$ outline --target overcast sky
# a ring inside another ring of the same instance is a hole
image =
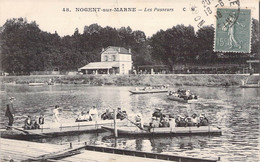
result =
[[[141,0],[116,0],[59,0],[0,0],[0,27],[6,22],[6,20],[11,18],[26,17],[28,21],[36,21],[41,30],[53,33],[57,31],[60,36],[71,35],[74,33],[75,28],[79,29],[80,33],[82,33],[85,25],[89,25],[95,23],[97,23],[103,27],[108,26],[118,28],[124,26],[129,26],[134,30],[143,30],[147,36],[151,36],[161,29],[165,30],[177,24],[192,25],[196,30],[199,28],[196,27],[201,20],[205,20],[204,25],[208,25],[215,24],[214,14],[218,0],[208,0],[212,2],[205,7],[209,7],[212,12],[208,17],[203,9],[207,9],[202,5],[202,0]],[[120,7],[131,7],[139,9],[143,11],[131,12],[76,12],[74,8],[93,8],[112,9]],[[248,8],[252,9],[252,17],[258,19],[259,11],[259,0],[240,0],[240,8]],[[173,11],[167,12],[162,12],[154,11],[155,8],[161,9],[164,8],[173,9]],[[226,6],[229,6],[229,2],[235,0],[222,0]],[[69,8],[72,12],[62,12],[63,8]],[[153,12],[144,12],[145,8],[151,8]],[[191,11],[192,6],[196,8],[196,12]],[[194,19],[199,19],[200,16],[200,20],[196,21]]]

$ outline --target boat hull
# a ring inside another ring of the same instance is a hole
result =
[[[168,95],[168,97],[167,95],[168,99],[175,101],[186,103],[196,103],[200,100],[198,99],[196,99],[186,100],[182,98],[171,96]]]
[[[129,90],[130,93],[135,94],[142,94],[155,93],[165,93],[169,91],[167,90],[143,90],[135,91]]]
[[[43,83],[29,83],[29,86],[43,86],[45,84]]]
[[[202,126],[200,127],[175,127],[174,129],[168,128],[170,127],[164,128],[153,128],[149,130],[148,129],[144,130],[142,130],[136,127],[118,127],[117,130],[119,135],[128,135],[141,136],[160,135],[174,136],[175,135],[207,135],[211,134],[212,135],[221,135],[221,129],[216,127],[210,126]],[[103,126],[101,127],[107,131],[114,132],[114,128],[112,127],[107,126]]]
[[[256,84],[245,84],[247,85],[242,85],[239,87],[244,88],[260,88],[260,85]]]

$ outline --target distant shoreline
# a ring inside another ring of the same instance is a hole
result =
[[[99,85],[103,85],[126,86],[154,86],[163,85],[167,84],[171,86],[214,86],[218,87],[219,86],[236,86],[241,85],[241,80],[246,80],[249,74],[158,74],[153,75],[42,75],[20,76],[1,76],[0,80],[2,84],[11,84],[9,83],[18,84],[41,83],[46,83],[51,79],[57,84],[84,84],[96,86]]]

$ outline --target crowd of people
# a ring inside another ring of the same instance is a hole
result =
[[[40,129],[40,125],[43,125],[44,123],[44,116],[42,113],[38,119],[38,122],[37,120],[33,118],[29,115],[28,116],[25,120],[23,128],[26,130],[36,129]]]
[[[208,126],[209,122],[205,114],[201,113],[203,114],[198,115],[195,113],[191,116],[181,114],[176,116],[176,118],[172,115],[167,115],[162,113],[160,108],[156,108],[155,112],[152,115],[152,119],[150,123],[149,124],[149,128],[169,127],[171,128],[180,127],[187,127],[198,126],[196,127],[204,126]],[[143,124],[142,116],[141,114],[137,114],[135,120],[136,120],[136,124],[139,128],[143,128],[144,127]]]
[[[81,111],[76,120],[76,122],[89,121],[93,121],[94,119],[94,121],[98,119],[98,112],[96,107],[94,105],[90,110],[85,113],[84,111]],[[109,120],[114,119],[114,112],[110,112],[109,108],[108,110],[107,108],[106,111],[101,115],[101,119],[104,120]],[[116,120],[117,119],[118,119],[122,120],[126,118],[127,116],[126,111],[122,111],[121,108],[117,108]]]
[[[198,99],[198,96],[195,94],[191,92],[189,91],[191,90],[179,89],[176,91],[169,91],[169,95],[172,96],[182,98],[186,100],[197,99]]]
[[[81,111],[76,120],[76,122],[90,121],[94,121],[92,120],[96,121],[98,117],[98,112],[96,106],[92,106],[90,110],[85,113],[84,111]]]
[[[101,119],[104,120],[109,120],[114,119],[114,112],[110,112],[110,110],[108,109],[106,109],[106,113],[105,111],[101,116]],[[126,118],[127,116],[127,115],[126,111],[122,111],[121,108],[118,108],[117,110],[116,119],[118,119],[122,120]]]

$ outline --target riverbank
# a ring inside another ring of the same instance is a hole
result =
[[[241,85],[241,80],[246,80],[249,75],[233,74],[166,74],[162,75],[70,75],[72,76],[66,75],[44,75],[22,76],[5,76],[0,77],[1,83],[7,84],[14,83],[18,84],[41,83],[47,83],[51,79],[55,81],[55,83],[62,84],[86,84],[95,86],[96,85],[105,85],[128,86],[148,86],[163,85],[167,84],[171,86],[179,86],[183,85],[188,86],[236,86]]]

